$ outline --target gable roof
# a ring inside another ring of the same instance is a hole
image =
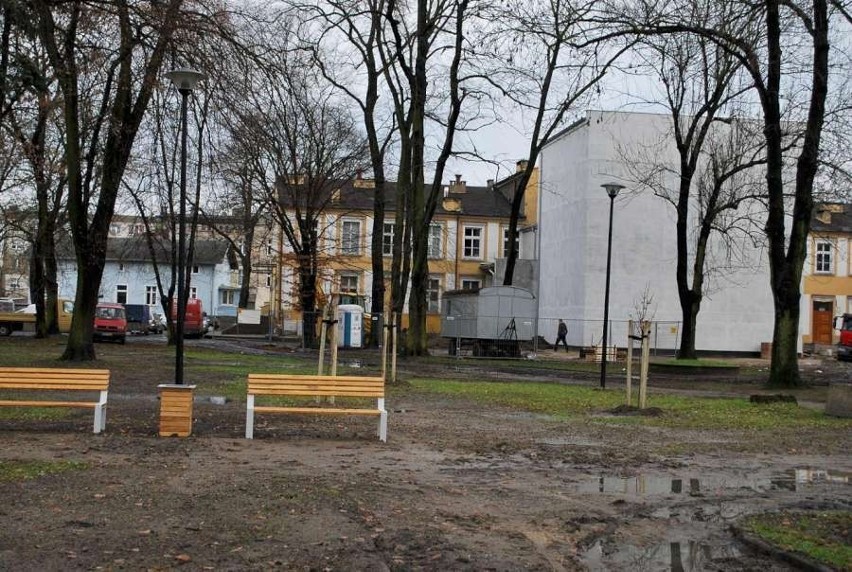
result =
[[[151,259],[147,241],[141,236],[127,238],[109,238],[105,257],[106,262],[137,262],[148,263]],[[204,240],[196,240],[193,258],[193,263],[200,265],[216,265],[224,260],[229,246],[226,240],[206,239]],[[155,247],[157,254],[157,261],[161,263],[171,261],[171,242],[167,240],[155,241]],[[63,241],[63,246],[57,248],[57,258],[61,260],[75,259],[71,241]]]
[[[446,208],[443,200],[438,202],[435,215],[457,215],[509,218],[511,211],[511,203],[496,187],[468,186],[461,182],[442,185],[441,197],[453,199],[458,202],[459,210],[452,208]],[[327,190],[323,191],[327,203],[324,210],[363,211],[373,212],[375,190],[374,181],[365,179],[355,179],[344,181],[338,181],[333,184],[326,185]],[[396,182],[388,181],[384,185],[387,212],[395,212],[400,190]],[[292,187],[290,192],[279,186],[279,200],[283,205],[292,204],[292,195],[298,187]]]
[[[852,233],[852,210],[849,203],[823,203],[815,206],[811,222],[811,232],[839,232]]]

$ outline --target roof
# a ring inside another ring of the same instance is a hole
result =
[[[128,238],[108,238],[105,260],[109,262],[148,262],[151,258],[147,242],[142,236]],[[196,240],[193,258],[193,263],[200,265],[216,265],[224,260],[229,244],[223,240],[207,239],[209,240]],[[155,246],[158,250],[158,262],[165,262],[170,260],[171,245],[170,241],[156,241]],[[70,241],[63,241],[63,246],[57,249],[57,259],[74,259],[73,248]]]
[[[849,203],[822,203],[815,206],[811,222],[811,232],[833,232],[852,233],[852,210]]]
[[[511,213],[511,203],[495,187],[467,186],[464,182],[445,184],[441,194],[443,198],[455,199],[460,205],[460,210],[455,210],[448,202],[445,209],[444,201],[439,201],[434,215],[456,215],[492,217],[509,217]],[[373,211],[375,191],[374,181],[365,179],[346,180],[327,186],[326,194],[331,194],[339,189],[339,194],[325,206],[325,210],[334,209],[348,211]],[[386,211],[391,212],[395,211],[399,190],[396,182],[387,181],[384,185],[386,201]],[[279,193],[279,199],[283,205],[290,203],[288,192],[282,188]]]

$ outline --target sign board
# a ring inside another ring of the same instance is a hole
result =
[[[238,310],[237,322],[240,324],[261,324],[261,313],[259,310],[239,309]]]

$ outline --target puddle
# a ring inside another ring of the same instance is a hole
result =
[[[588,439],[565,437],[552,437],[538,440],[537,443],[550,446],[589,446],[587,447],[601,446],[603,442]]]
[[[635,571],[668,570],[676,572],[711,569],[719,569],[719,563],[735,561],[741,556],[741,552],[734,543],[713,544],[700,541],[671,541],[648,547],[638,547],[627,545],[615,547],[611,550],[599,541],[581,555],[582,562],[591,570],[628,570]]]
[[[724,475],[693,477],[680,477],[645,475],[626,477],[602,476],[590,477],[568,486],[572,491],[584,493],[618,494],[632,496],[665,495],[712,495],[724,491],[747,489],[759,492],[785,490],[794,492],[808,489],[812,485],[825,483],[836,484],[849,484],[852,473],[819,469],[795,469],[788,472],[767,476],[730,476]]]

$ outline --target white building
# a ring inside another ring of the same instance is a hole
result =
[[[614,202],[609,344],[626,345],[626,320],[637,317],[637,308],[645,290],[654,298],[650,310],[654,320],[666,322],[667,347],[676,349],[679,338],[678,324],[682,319],[676,284],[676,218],[673,206],[635,182],[637,163],[630,163],[631,150],[654,149],[656,162],[668,163],[676,170],[678,163],[673,143],[660,147],[660,142],[670,137],[671,119],[666,115],[593,111],[555,137],[541,154],[540,221],[540,250],[539,317],[569,319],[569,345],[601,344],[604,307],[607,243],[610,200],[601,184],[615,182],[625,186]],[[772,341],[773,311],[766,252],[742,237],[735,237],[738,249],[735,263],[723,262],[721,256],[708,263],[716,272],[711,271],[698,318],[696,349],[700,351],[758,352],[762,342]]]

